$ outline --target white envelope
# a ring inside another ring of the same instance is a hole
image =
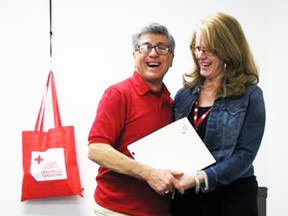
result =
[[[138,140],[127,147],[130,152],[133,156],[135,160],[157,168],[169,169],[179,171],[186,173],[194,173],[216,162],[214,158],[200,138],[187,118],[184,117]]]

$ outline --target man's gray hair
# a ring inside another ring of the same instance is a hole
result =
[[[169,44],[168,45],[172,53],[173,54],[174,54],[175,48],[175,41],[173,37],[165,26],[158,23],[150,23],[150,24],[142,28],[132,36],[132,42],[133,50],[136,50],[138,47],[139,43],[139,39],[142,35],[147,33],[164,35],[168,38],[169,42],[168,42]]]

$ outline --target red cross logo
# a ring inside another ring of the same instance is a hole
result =
[[[37,161],[38,164],[42,163],[40,162],[43,161],[43,157],[42,159],[40,155],[38,155],[38,157],[33,160]]]
[[[186,125],[183,124],[182,127],[182,134],[185,134],[187,130],[188,129]]]

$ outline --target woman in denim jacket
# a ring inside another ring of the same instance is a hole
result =
[[[191,45],[192,56],[196,67],[191,74],[184,74],[183,79],[184,86],[176,93],[174,109],[175,120],[185,117],[189,119],[201,138],[216,160],[216,163],[195,173],[185,174],[179,179],[180,186],[172,202],[172,215],[180,216],[185,215],[210,216],[214,215],[221,216],[257,216],[257,193],[258,185],[252,164],[257,154],[263,136],[265,124],[265,107],[262,90],[257,85],[259,79],[257,69],[247,41],[240,25],[234,17],[221,13],[217,13],[202,20],[193,35]]]

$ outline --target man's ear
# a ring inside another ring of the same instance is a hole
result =
[[[134,61],[135,64],[135,60],[136,56],[135,58],[136,53],[133,51],[132,53]]]
[[[170,66],[171,68],[173,64],[174,54],[170,62]]]

